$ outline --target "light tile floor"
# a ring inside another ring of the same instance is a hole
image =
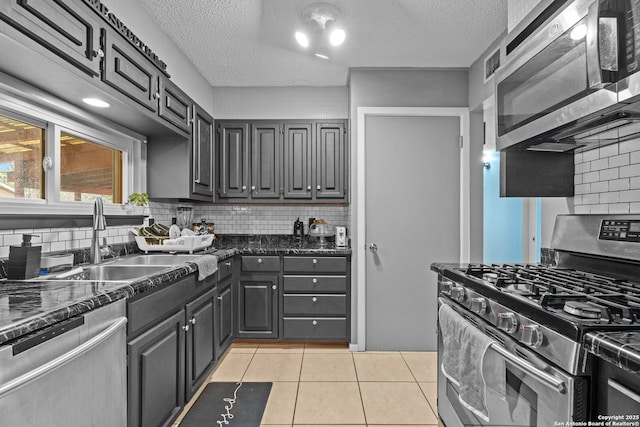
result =
[[[351,353],[346,346],[315,344],[274,344],[234,343],[209,379],[213,382],[272,382],[273,385],[262,420],[262,427],[301,426],[309,427],[326,425],[347,427],[356,426],[438,426],[436,403],[437,364],[435,352],[373,352]],[[183,413],[173,427],[178,426]]]

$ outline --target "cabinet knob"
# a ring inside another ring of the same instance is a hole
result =
[[[312,262],[313,264],[317,264],[317,259],[313,259]]]
[[[317,297],[313,297],[312,300],[314,303],[318,301]]]
[[[274,283],[274,285],[272,285],[272,289],[275,290],[277,289],[277,287]]]
[[[317,320],[313,320],[312,323],[314,326],[317,325],[318,321],[317,323]]]
[[[193,317],[188,321],[193,325],[195,325],[196,321],[195,317]]]
[[[321,185],[317,185],[317,190],[321,190]]]
[[[228,267],[231,267],[232,263],[231,262],[227,262],[224,264]]]
[[[183,326],[182,325],[182,329],[186,332],[189,331],[189,327],[190,328],[188,324]]]
[[[261,258],[259,258],[257,262],[260,264],[263,263],[263,259]]]
[[[316,284],[318,281],[318,279],[317,278],[313,278],[312,281],[312,283]]]
[[[254,184],[251,188],[252,191],[255,191],[256,190],[256,186]]]
[[[101,58],[104,58],[105,55],[103,50],[102,49],[98,49],[98,50],[94,52],[94,56],[97,56]]]
[[[242,187],[242,190],[246,190],[247,188],[244,184]]]
[[[308,192],[309,191],[311,190],[311,186],[309,185],[307,188]]]

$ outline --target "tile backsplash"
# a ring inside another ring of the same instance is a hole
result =
[[[151,202],[149,208],[155,221],[170,225],[178,206],[194,206],[193,222],[199,222],[203,218],[216,224],[216,234],[292,234],[293,222],[299,217],[306,225],[308,217],[323,218],[333,225],[344,225],[350,228],[350,207],[342,205],[286,205],[191,205],[187,203]],[[20,245],[23,233],[38,234],[32,240],[33,245],[42,246],[42,253],[57,252],[90,247],[92,232],[91,227],[81,227],[77,228],[48,228],[0,230],[0,258],[7,258],[9,254],[9,246]],[[100,237],[106,237],[109,245],[133,241],[133,236],[129,231],[133,226],[107,226],[106,230],[100,232]]]
[[[640,138],[627,141],[575,154],[575,175],[574,179],[575,187],[574,205],[576,214],[599,214],[608,213],[613,214],[640,213]]]

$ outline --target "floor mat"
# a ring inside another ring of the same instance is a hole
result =
[[[270,392],[273,383],[244,382],[229,383],[213,382],[208,384],[180,424],[180,427],[216,427],[220,426],[259,427]]]

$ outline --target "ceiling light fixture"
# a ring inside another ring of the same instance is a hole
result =
[[[100,99],[96,98],[83,98],[82,101],[87,104],[95,107],[102,108],[106,108],[110,107],[110,104]]]
[[[326,47],[336,47],[342,45],[346,38],[346,30],[340,25],[341,15],[339,9],[331,4],[322,2],[308,5],[301,13],[302,19],[305,27],[304,31],[296,31],[295,38],[299,45],[305,48],[311,47],[310,51],[316,56],[323,59],[329,59],[329,55]]]

